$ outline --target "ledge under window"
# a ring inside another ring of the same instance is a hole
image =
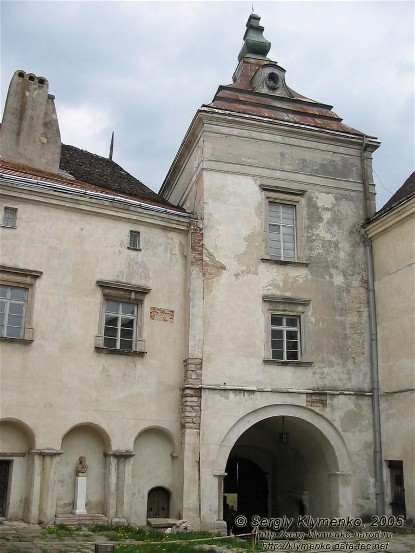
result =
[[[110,354],[121,355],[136,356],[143,357],[146,353],[146,351],[140,351],[126,350],[111,348],[103,347],[99,346],[95,346],[95,350],[99,353]]]
[[[26,345],[32,344],[35,341],[32,339],[18,338],[6,337],[2,337],[4,336],[0,337],[0,341],[9,342],[20,343]]]
[[[305,367],[312,366],[314,362],[308,361],[294,361],[296,360],[289,361],[285,361],[270,359],[265,359],[263,360],[264,364],[269,364],[281,366],[290,366]]]
[[[136,349],[134,350],[114,348],[107,347],[103,345],[104,343],[103,336],[99,335],[95,337],[95,350],[100,353],[123,355],[142,356],[147,353],[145,346],[145,341],[142,339],[138,339],[136,343]]]
[[[261,261],[268,262],[275,264],[284,265],[291,265],[298,266],[306,267],[310,266],[308,262],[296,261],[281,260],[269,258],[261,258]]]

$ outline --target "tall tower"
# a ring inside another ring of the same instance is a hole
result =
[[[239,512],[246,515],[293,516],[306,512],[314,516],[362,515],[375,511],[375,489],[365,248],[358,228],[374,211],[374,188],[371,176],[371,155],[380,145],[376,139],[346,125],[330,106],[301,95],[287,85],[284,68],[267,57],[270,49],[257,14],[250,14],[232,83],[218,88],[212,102],[199,108],[161,189],[165,198],[200,215],[199,224],[194,226],[189,276],[188,354],[182,398],[182,431],[184,484],[183,517],[204,528],[223,527],[223,507],[231,496]],[[281,433],[290,438],[281,442]]]

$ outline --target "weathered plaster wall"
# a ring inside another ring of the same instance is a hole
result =
[[[4,266],[43,271],[36,283],[34,305],[34,341],[30,344],[2,342],[2,390],[1,417],[13,417],[26,423],[36,435],[36,448],[64,449],[59,476],[59,512],[68,512],[73,495],[73,459],[85,454],[83,441],[77,439],[62,445],[62,438],[72,427],[85,423],[98,426],[109,437],[105,449],[133,451],[136,436],[147,427],[158,426],[172,434],[176,453],[180,439],[180,389],[183,379],[183,361],[186,347],[185,330],[187,307],[186,285],[188,235],[187,222],[170,217],[142,212],[130,208],[74,202],[40,192],[41,200],[32,192],[21,192],[16,197],[11,190],[5,204],[18,208],[17,229],[2,228],[1,262]],[[103,295],[96,283],[100,280],[122,282],[150,288],[143,302],[143,334],[147,352],[143,355],[121,355],[102,353],[95,349],[95,336],[100,333],[99,324]],[[90,509],[95,512],[105,511],[103,486],[91,485]],[[127,249],[130,230],[141,231],[141,252]],[[162,465],[159,480],[171,479],[171,458],[169,454],[168,477]],[[90,464],[91,476],[97,468],[92,459]],[[165,309],[169,317],[154,316]],[[180,497],[173,500],[180,506]],[[101,454],[100,465],[105,461]],[[71,474],[71,483],[66,482]]]
[[[381,417],[386,484],[385,492],[387,512],[390,512],[391,493],[388,473],[387,460],[403,461],[406,511],[408,519],[415,519],[415,447],[413,429],[415,414],[415,373],[414,369],[415,349],[415,317],[414,312],[415,298],[414,293],[415,271],[415,245],[413,239],[415,232],[415,200],[413,199],[368,226],[368,233],[372,240],[374,265],[379,362],[379,373],[381,396]]]
[[[303,408],[301,417],[310,422],[318,412],[328,426],[318,442],[321,449],[321,459],[305,451],[295,457],[309,467],[302,485],[309,487],[311,512],[361,515],[374,512],[373,441],[370,387],[366,269],[363,243],[359,229],[365,217],[362,179],[361,148],[359,141],[299,130],[284,129],[262,123],[204,113],[202,166],[204,314],[201,420],[201,491],[202,527],[215,525],[220,507],[221,481],[228,455],[238,436],[231,432],[241,421],[262,409],[270,409],[270,417],[282,416]],[[306,306],[303,317],[303,364],[279,364],[263,360],[270,357],[267,321],[269,307],[263,296],[300,298]],[[297,238],[300,262],[289,264],[277,263],[267,259],[266,196],[274,193],[291,195],[299,200]],[[171,189],[185,189],[182,177],[194,164],[185,154],[191,149],[186,146],[171,175]],[[296,390],[320,390],[342,391],[340,395],[328,395],[326,408],[307,400],[307,395]],[[227,454],[217,462],[225,442]],[[341,444],[333,451],[332,439]]]

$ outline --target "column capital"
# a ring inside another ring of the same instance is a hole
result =
[[[109,457],[122,458],[129,458],[135,456],[135,453],[131,450],[114,450],[103,453],[105,454],[103,455]]]
[[[29,450],[29,454],[40,455],[45,457],[50,456],[55,456],[63,454],[63,450],[58,450],[51,448],[47,448],[43,449],[33,449]]]

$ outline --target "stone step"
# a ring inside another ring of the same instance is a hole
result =
[[[108,525],[108,519],[102,514],[91,514],[81,515],[68,514],[64,515],[59,515],[55,517],[55,524],[60,524],[68,526],[93,525]]]

